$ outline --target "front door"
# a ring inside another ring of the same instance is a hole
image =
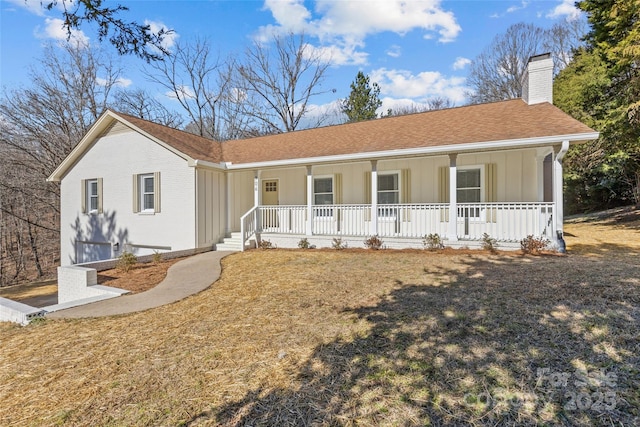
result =
[[[273,206],[279,204],[279,184],[278,180],[262,180],[262,206]],[[266,208],[262,210],[262,224],[265,229],[268,228],[278,227],[278,213],[277,209],[272,209]]]

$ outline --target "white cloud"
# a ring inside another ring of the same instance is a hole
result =
[[[461,57],[457,57],[455,61],[452,66],[454,70],[459,70],[463,69],[472,62],[471,61],[471,60],[467,58]]]
[[[195,99],[195,93],[191,87],[184,85],[177,88],[180,93],[179,96],[188,99]],[[165,96],[169,98],[174,100],[178,99],[178,97],[174,92],[170,91],[169,91],[165,93]]]
[[[162,43],[162,47],[167,50],[171,50],[171,48],[175,45],[176,41],[179,36],[179,34],[174,31],[167,34],[165,34]],[[166,31],[170,31],[170,28],[165,25],[164,23],[155,21],[145,20],[143,25],[149,25],[151,32],[156,33],[162,30]]]
[[[397,58],[401,56],[401,47],[397,45],[392,45],[386,52],[387,55],[393,57],[393,58]]]
[[[318,47],[308,44],[307,49],[308,55],[321,58],[324,61],[333,65],[363,65],[367,63],[368,53],[357,50],[357,46],[353,45],[349,46],[338,46],[340,45],[322,46]]]
[[[41,0],[9,0],[10,3],[14,4],[23,8],[36,15],[40,16],[44,16],[46,10]]]
[[[125,88],[130,86],[133,82],[129,79],[120,77],[121,78],[117,78],[113,84],[116,86]],[[107,85],[108,81],[104,78],[96,77],[96,83],[101,86],[103,86]]]
[[[575,7],[575,0],[560,0],[560,4],[559,4],[546,15],[546,17],[554,19],[564,17],[569,21],[579,19],[582,13],[580,10]]]
[[[519,3],[520,4],[510,6],[502,13],[495,13],[491,15],[490,14],[490,18],[499,18],[503,17],[507,15],[526,8],[529,4],[529,2],[524,0]]]
[[[332,125],[342,123],[345,121],[345,115],[342,113],[340,100],[335,100],[328,103],[319,105],[317,104],[308,104],[306,113],[301,121],[300,129],[311,127]]]
[[[258,40],[264,40],[276,34],[295,33],[302,33],[319,39],[321,45],[326,46],[328,50],[338,50],[344,54],[354,53],[359,58],[341,59],[342,63],[361,63],[363,54],[358,48],[363,48],[366,36],[384,32],[392,32],[403,35],[413,30],[422,30],[425,38],[430,39],[437,32],[439,41],[444,43],[454,41],[461,29],[453,13],[442,9],[440,0],[417,0],[413,1],[395,0],[374,0],[352,1],[316,0],[313,12],[306,8],[304,0],[265,0],[264,9],[271,12],[276,24],[260,27],[257,34]]]
[[[426,71],[414,75],[410,72],[405,70],[389,70],[385,68],[381,68],[370,72],[370,78],[371,82],[376,82],[380,87],[382,94],[395,98],[406,98],[419,102],[423,102],[430,99],[438,97],[445,97],[450,99],[457,104],[462,103],[465,99],[465,93],[468,89],[464,86],[465,82],[465,78],[459,77],[447,77],[438,72]]]
[[[72,43],[82,46],[89,46],[89,39],[81,30],[71,29],[70,34],[64,27],[64,20],[57,18],[46,18],[44,28],[37,26],[34,33],[37,38],[48,38],[66,42],[67,40]]]

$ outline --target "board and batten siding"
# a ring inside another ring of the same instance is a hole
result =
[[[196,204],[197,220],[197,237],[198,247],[204,247],[211,246],[219,241],[225,236],[226,222],[226,178],[223,172],[201,169],[196,169],[197,180],[196,184],[197,200]]]
[[[172,251],[196,248],[195,205],[195,169],[188,166],[187,161],[148,138],[120,124],[116,124],[100,136],[78,162],[70,169],[61,182],[61,265],[68,265],[76,262],[74,242],[78,240],[112,243],[119,242],[121,250],[124,243],[154,246],[170,246]],[[160,172],[160,212],[154,214],[134,213],[132,178],[134,174],[151,174]],[[87,214],[82,212],[81,180],[102,178],[102,214]],[[82,259],[78,263],[92,260]]]

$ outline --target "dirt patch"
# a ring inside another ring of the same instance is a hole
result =
[[[127,273],[117,268],[98,272],[98,284],[128,290],[133,294],[146,291],[154,287],[164,279],[169,268],[184,258],[175,258],[177,259],[166,260],[156,263],[142,263],[134,265]]]

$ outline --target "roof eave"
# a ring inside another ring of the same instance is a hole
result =
[[[242,170],[268,168],[287,166],[303,166],[313,164],[342,163],[346,162],[387,159],[422,156],[451,154],[455,153],[459,154],[471,152],[524,148],[532,148],[553,145],[566,141],[577,143],[596,139],[600,136],[598,132],[585,133],[505,140],[470,143],[429,147],[424,147],[349,154],[290,159],[234,164],[230,162],[226,163],[226,170]]]

